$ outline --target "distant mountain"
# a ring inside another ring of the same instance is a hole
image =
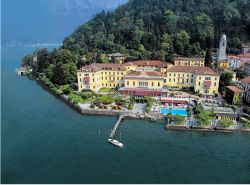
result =
[[[238,53],[241,48],[241,43],[250,41],[250,0],[155,0],[130,0],[129,2],[121,6],[112,12],[101,12],[85,24],[81,26],[72,34],[64,40],[63,47],[70,50],[78,53],[97,52],[116,52],[118,51],[127,53],[135,58],[161,58],[165,59],[171,55],[176,54],[188,56],[202,54],[206,48],[218,47],[219,37],[224,33],[228,36],[228,52],[233,53]]]

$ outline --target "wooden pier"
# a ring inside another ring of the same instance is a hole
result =
[[[116,131],[119,126],[121,122],[124,117],[124,115],[119,115],[119,116],[112,130],[111,131],[110,136],[108,137],[113,138],[115,135]]]

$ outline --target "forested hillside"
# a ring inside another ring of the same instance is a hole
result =
[[[83,54],[93,52],[119,52],[126,53],[135,58],[157,58],[166,59],[173,54],[177,54],[185,56],[198,55],[208,48],[214,48],[218,47],[219,38],[223,32],[228,36],[228,53],[239,53],[242,43],[246,43],[250,41],[250,0],[131,0],[126,4],[121,6],[113,12],[101,12],[88,22],[80,27],[71,35],[64,40],[62,48],[70,50],[78,54]]]

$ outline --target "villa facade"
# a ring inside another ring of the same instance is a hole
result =
[[[167,89],[176,88],[180,89],[192,87],[195,92],[206,95],[214,95],[218,93],[219,79],[219,75],[211,69],[207,67],[199,66],[175,66],[172,64],[165,62],[153,60],[149,61],[139,61],[129,62],[125,64],[99,64],[95,63],[84,67],[77,71],[78,85],[78,90],[79,92],[85,89],[92,90],[97,92],[101,88],[112,88],[119,87],[121,92],[133,92],[133,95],[140,94],[146,96],[150,95],[153,96],[155,95],[160,96],[165,93]],[[140,92],[144,91],[144,93],[137,93]]]
[[[174,64],[176,66],[205,66],[205,59],[203,58],[195,58],[181,57],[177,57],[176,59],[175,57]]]

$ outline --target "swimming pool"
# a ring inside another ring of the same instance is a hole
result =
[[[176,109],[172,108],[174,109],[165,108],[161,108],[160,113],[164,115],[168,115],[166,114],[170,113],[174,115],[187,116],[187,110],[183,109]]]

